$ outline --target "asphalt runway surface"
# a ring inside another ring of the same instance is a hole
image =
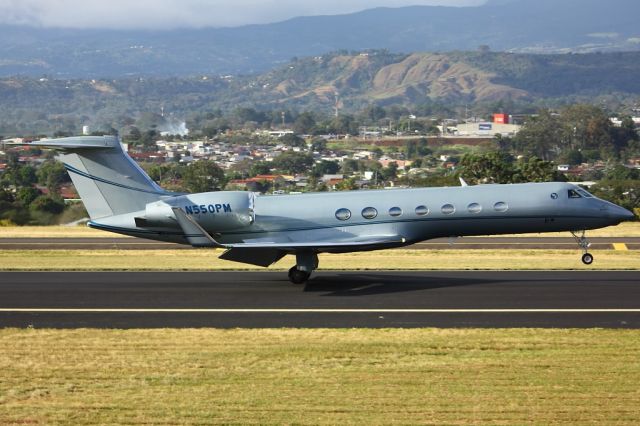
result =
[[[155,241],[137,238],[109,237],[101,237],[99,238],[0,238],[0,250],[30,250],[45,249],[49,250],[64,249],[118,249],[122,250],[157,249],[190,249],[190,246]],[[578,250],[575,240],[571,237],[465,237],[453,239],[445,238],[435,239],[408,246],[412,249],[573,249]],[[640,250],[640,238],[636,237],[613,238],[605,237],[589,238],[592,243],[591,250],[602,250],[619,249]]]
[[[0,272],[0,327],[73,328],[245,327],[252,328],[275,327],[529,327],[573,327],[640,328],[640,271],[443,271],[397,272],[357,271],[316,272],[305,286],[290,284],[284,271],[269,272]]]

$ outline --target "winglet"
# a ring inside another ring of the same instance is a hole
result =
[[[466,181],[461,177],[459,177],[459,181],[460,181],[462,187],[467,187],[468,185]]]
[[[184,233],[185,237],[193,247],[225,247],[220,244],[194,220],[190,217],[179,207],[171,207],[178,222]]]

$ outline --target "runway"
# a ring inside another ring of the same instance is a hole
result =
[[[531,271],[379,272],[375,271],[317,272],[305,286],[296,286],[287,282],[285,271],[271,272],[0,272],[0,327],[77,328],[240,327],[375,327],[589,327],[640,328],[640,273],[636,271]]]
[[[190,249],[190,246],[155,241],[137,238],[109,237],[99,238],[0,238],[0,250],[49,250],[82,249],[90,250],[105,249],[133,250],[148,249],[158,250],[167,249]],[[435,239],[408,246],[412,249],[563,249],[577,250],[577,245],[574,239],[570,237],[466,237],[454,239],[444,238]],[[609,250],[613,249],[640,250],[640,238],[636,237],[613,238],[609,237],[590,238],[592,250]]]

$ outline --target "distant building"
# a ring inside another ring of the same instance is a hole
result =
[[[506,136],[514,136],[520,131],[522,126],[513,124],[506,124],[490,122],[481,122],[477,123],[462,123],[457,125],[457,136],[480,136],[493,137],[497,135]]]
[[[497,114],[493,114],[493,123],[500,124],[509,124],[510,122],[509,115],[501,113],[495,113]]]

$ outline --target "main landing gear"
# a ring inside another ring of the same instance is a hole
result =
[[[299,253],[296,253],[296,265],[291,268],[288,273],[289,280],[294,284],[303,284],[307,282],[310,277],[313,270],[317,269],[318,265],[318,258],[316,253],[312,252],[303,252]]]
[[[583,250],[582,261],[584,264],[588,265],[592,264],[593,260],[594,260],[593,255],[588,252],[588,248],[592,245],[588,241],[585,235],[585,231],[584,230],[580,231],[571,231],[571,233],[581,249]]]

